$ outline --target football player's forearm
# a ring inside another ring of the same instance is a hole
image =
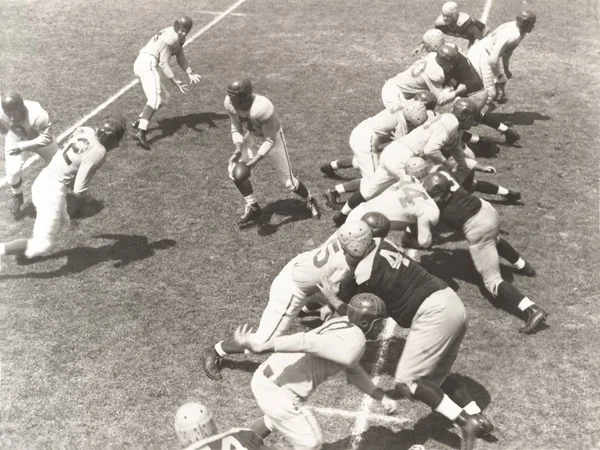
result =
[[[429,248],[432,244],[432,238],[429,221],[420,221],[418,225],[417,240],[419,244],[422,248]]]
[[[346,369],[346,375],[348,382],[352,384],[357,387],[360,391],[366,394],[379,401],[383,398],[384,392],[374,384],[371,378],[362,368],[363,367],[357,366],[361,370],[357,370],[354,368],[350,369]]]
[[[177,54],[176,57],[177,62],[180,68],[187,73],[188,69],[190,69],[189,61],[188,60],[182,48]]]
[[[259,155],[262,157],[266,156],[272,149],[274,145],[274,140],[270,139],[264,139],[266,140],[262,143],[257,152],[257,156]]]
[[[23,151],[29,151],[44,147],[48,145],[52,142],[52,137],[49,133],[43,132],[39,136],[34,139],[27,141],[23,141],[18,143],[18,148]]]
[[[443,164],[446,162],[446,158],[443,156],[440,148],[435,148],[427,149],[427,147],[424,151],[424,155],[436,164]]]
[[[168,59],[166,60],[161,60],[160,64],[159,65],[166,77],[173,82],[174,77],[174,73],[169,64]]]

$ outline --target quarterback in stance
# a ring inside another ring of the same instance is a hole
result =
[[[318,285],[323,278],[328,278],[333,286],[339,287],[343,280],[352,276],[352,265],[356,260],[361,258],[366,250],[364,246],[357,244],[355,237],[356,229],[356,222],[348,222],[320,246],[313,250],[302,253],[291,260],[280,272],[271,285],[268,303],[262,315],[259,326],[254,334],[256,342],[264,342],[285,332],[289,329],[291,322],[308,302],[310,297],[319,292]],[[219,342],[215,345],[204,350],[202,354],[203,366],[206,375],[212,379],[221,379],[220,368],[222,358],[227,355],[244,353],[245,349],[232,339],[228,339]]]
[[[172,84],[178,88],[181,93],[185,94],[188,86],[175,77],[174,73],[169,64],[170,58],[175,55],[179,66],[187,73],[191,84],[199,83],[201,77],[193,71],[184,53],[183,46],[193,25],[192,19],[187,16],[182,16],[176,19],[172,27],[165,28],[152,37],[148,43],[140,51],[134,65],[134,73],[141,83],[147,102],[137,120],[133,125],[137,130],[133,135],[144,149],[150,150],[150,146],[147,140],[147,131],[149,122],[157,110],[168,101],[169,94],[162,83],[158,69],[159,67]]]
[[[83,210],[93,198],[90,192],[91,179],[99,168],[104,164],[107,152],[117,147],[125,134],[125,124],[115,119],[103,119],[96,128],[80,127],[75,130],[67,141],[51,160],[48,166],[41,171],[32,186],[32,200],[37,212],[32,239],[19,239],[0,245],[0,255],[23,255],[28,258],[44,255],[51,249],[55,237],[62,225],[70,222],[67,210],[66,196],[69,186],[73,185],[73,191],[77,200],[77,210]]]
[[[196,402],[190,402],[183,405],[177,410],[174,423],[176,433],[181,446],[187,450],[221,450],[225,449],[268,450],[275,449],[264,445],[262,437],[257,434],[258,430],[253,429],[254,424],[247,428],[233,428],[223,433],[219,433],[211,413],[204,404]],[[266,422],[261,418],[257,423],[263,424]]]
[[[381,402],[385,411],[390,414],[397,410],[397,403],[371,382],[371,376],[360,366],[360,360],[365,352],[366,338],[376,339],[379,333],[378,325],[386,314],[385,304],[380,298],[369,294],[361,294],[352,298],[340,317],[327,321],[321,326],[309,332],[277,337],[264,341],[258,340],[247,325],[238,327],[233,337],[240,346],[254,353],[273,353],[254,373],[251,384],[252,391],[259,406],[274,429],[279,430],[285,437],[292,449],[317,450],[322,448],[323,440],[318,422],[309,408],[303,404],[317,388],[329,378],[344,370],[347,380],[362,392]],[[365,230],[369,230],[368,225],[361,223]]]
[[[514,50],[516,49],[527,34],[533,31],[536,21],[536,14],[530,10],[523,10],[517,16],[515,21],[504,23],[474,45],[469,49],[468,58],[480,75],[489,94],[491,101],[495,100],[503,104],[506,100],[505,86],[512,77],[512,73],[509,68],[510,59]]]
[[[373,240],[368,252],[358,263],[354,272],[355,289],[361,294],[375,295],[383,300],[388,314],[399,326],[410,329],[407,339],[395,372],[396,397],[420,400],[455,423],[462,430],[463,449],[473,449],[475,438],[493,432],[494,426],[482,413],[480,408],[466,390],[449,374],[455,361],[467,329],[467,314],[464,306],[457,294],[440,279],[430,274],[393,242],[385,238]],[[326,299],[339,314],[344,314],[348,307],[336,294],[337,290],[325,278],[320,288]],[[354,291],[346,287],[347,292]]]
[[[2,94],[0,114],[0,132],[4,138],[4,144],[6,179],[13,195],[9,210],[14,218],[18,215],[24,202],[22,188],[22,168],[27,155],[25,152],[35,152],[48,164],[58,150],[58,146],[50,131],[51,125],[49,115],[38,102],[25,100],[17,93]]]
[[[459,12],[458,5],[454,2],[446,2],[442,7],[442,13],[435,21],[435,28],[447,35],[462,38],[468,40],[468,47],[470,47],[477,41],[489,33],[489,28],[482,22],[473,18],[469,15],[463,12]]]
[[[252,170],[264,157],[268,158],[275,169],[278,177],[285,187],[302,198],[314,219],[320,219],[320,213],[316,201],[304,184],[293,175],[287,146],[280,121],[270,100],[264,96],[258,94],[254,94],[251,79],[240,79],[232,82],[226,87],[227,94],[224,102],[224,106],[231,119],[231,135],[235,150],[229,161],[229,175],[246,201],[245,211],[237,223],[242,226],[255,222],[261,217],[261,209],[254,194],[253,188],[249,178]],[[245,150],[248,155],[242,155]]]
[[[462,232],[469,244],[469,251],[476,269],[482,277],[486,289],[496,298],[527,314],[526,324],[518,332],[527,334],[533,333],[546,318],[548,313],[519,291],[515,286],[503,280],[500,269],[500,256],[506,259],[519,272],[532,278],[536,273],[532,266],[504,239],[500,237],[500,217],[495,208],[488,202],[471,194],[459,184],[451,174],[442,168],[440,171],[429,174],[421,181],[427,192],[436,202],[440,209],[440,220],[454,229]]]

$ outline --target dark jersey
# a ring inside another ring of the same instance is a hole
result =
[[[268,448],[265,447],[262,439],[253,431],[249,429],[233,428],[226,432],[207,438],[192,445],[193,446],[186,447],[186,450],[262,450]]]
[[[456,23],[451,26],[447,25],[444,20],[442,14],[437,18],[435,23],[435,27],[447,35],[467,39],[470,45],[477,39],[480,39],[486,31],[486,25],[482,22],[473,18],[466,13],[460,12]]]
[[[458,53],[458,59],[451,70],[446,75],[447,83],[451,85],[454,88],[461,84],[465,84],[467,91],[466,96],[484,89],[484,85],[480,76],[466,56],[459,52]]]
[[[378,296],[385,302],[388,315],[396,321],[401,327],[409,328],[416,313],[423,302],[433,293],[448,287],[445,282],[426,271],[414,260],[405,254],[401,248],[388,240],[381,240],[377,248],[359,263],[355,271],[355,276],[359,291],[371,293]]]
[[[438,204],[440,211],[440,220],[458,230],[462,231],[464,224],[481,210],[482,204],[479,198],[473,195],[460,185],[456,177],[445,168],[441,168],[439,172],[445,175],[452,183],[452,193],[449,199],[444,204]],[[463,182],[469,178],[464,178]],[[465,171],[467,176],[469,173]]]

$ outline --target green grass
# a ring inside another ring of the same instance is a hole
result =
[[[228,335],[242,322],[257,323],[266,302],[271,281],[291,257],[318,244],[334,231],[329,210],[317,223],[276,180],[268,162],[259,166],[253,178],[258,196],[273,226],[262,231],[236,229],[243,202],[225,172],[231,146],[228,121],[222,108],[225,82],[236,76],[251,76],[257,92],[269,96],[281,116],[296,175],[317,195],[334,183],[320,176],[319,164],[349,153],[348,136],[357,122],[381,110],[380,90],[384,81],[411,63],[410,52],[438,13],[441,4],[430,0],[403,4],[385,0],[341,2],[247,0],[237,11],[248,15],[227,17],[185,50],[203,79],[186,97],[173,92],[171,104],[157,114],[150,134],[154,150],[145,153],[128,138],[94,179],[93,194],[105,204],[95,216],[77,221],[61,235],[51,258],[23,267],[6,257],[0,274],[1,374],[0,447],[15,449],[50,448],[176,448],[172,422],[176,408],[190,399],[201,399],[211,408],[221,429],[248,423],[260,414],[248,385],[259,358],[227,365],[222,383],[209,382],[203,375],[198,357],[202,348]],[[529,337],[517,334],[521,319],[491,305],[481,293],[464,243],[445,243],[421,258],[458,289],[470,315],[470,327],[455,368],[497,425],[496,442],[479,441],[478,449],[597,448],[600,441],[597,344],[600,340],[598,304],[598,127],[594,100],[600,92],[593,53],[599,42],[591,4],[580,0],[568,3],[534,2],[539,25],[515,53],[511,67],[515,76],[508,89],[510,101],[497,111],[522,134],[522,149],[502,147],[498,158],[486,161],[498,168],[498,175],[481,177],[524,192],[522,206],[498,205],[507,239],[538,269],[537,278],[514,277],[515,285],[550,312],[549,328]],[[0,91],[14,89],[48,107],[57,135],[133,79],[132,66],[139,47],[183,10],[194,18],[196,31],[215,18],[196,11],[223,11],[230,2],[146,1],[142,8],[126,2],[12,2],[0,11],[4,44],[0,49]],[[459,443],[443,419],[417,404],[405,403],[400,414],[409,420],[404,426],[369,423],[361,449],[407,448],[418,442],[429,448],[455,448]],[[358,411],[362,397],[339,376],[320,387],[310,404]],[[350,418],[319,416],[328,449],[346,449],[355,420]],[[138,85],[106,110],[133,120],[145,101]],[[31,235],[32,217],[15,222],[6,211],[0,214],[0,241]],[[494,26],[512,19],[521,2],[495,0],[488,23]],[[395,336],[382,372],[382,381],[388,387],[404,340]],[[484,2],[471,0],[460,5],[479,17]],[[27,200],[39,164],[25,173]],[[377,348],[371,345],[364,364],[371,370]],[[0,192],[0,206],[10,199],[6,188]]]

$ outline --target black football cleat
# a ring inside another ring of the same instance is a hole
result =
[[[249,224],[253,222],[257,222],[261,215],[261,209],[257,202],[252,204],[246,204],[244,213],[238,221],[238,226],[244,226]]]
[[[517,191],[509,190],[508,194],[507,194],[504,196],[507,202],[511,203],[515,203],[520,200],[521,200],[521,193]]]
[[[483,427],[478,418],[474,416],[468,416],[464,424],[460,426],[457,425],[461,439],[461,450],[473,450],[476,438],[481,435],[483,431]]]
[[[23,192],[18,194],[13,194],[9,207],[11,215],[15,218],[19,215],[22,206],[24,202],[23,196]]]
[[[515,130],[511,128],[507,128],[507,129],[504,133],[505,138],[505,142],[507,145],[511,145],[518,141],[521,138],[519,133]]]
[[[336,175],[335,169],[330,165],[332,164],[325,164],[320,167],[320,171],[325,175],[329,177],[335,177]]]
[[[202,361],[202,365],[205,373],[210,379],[215,380],[221,380],[222,376],[220,372],[221,368],[222,359],[213,347],[207,347],[202,353],[201,357]]]
[[[490,420],[490,419],[480,412],[480,413],[472,415],[479,421],[480,429],[480,434],[476,437],[482,437],[491,434],[495,428],[494,424]]]
[[[519,332],[525,334],[530,334],[535,332],[539,324],[544,321],[548,315],[548,313],[538,306],[534,304],[525,310],[528,312],[528,318],[526,324],[523,328],[519,329]]]
[[[312,218],[318,220],[321,216],[316,199],[313,197],[312,199],[307,202],[306,203],[307,209],[310,211]]]
[[[140,120],[141,119],[137,119],[136,121],[132,123],[132,128],[137,129],[138,129]]]
[[[338,210],[342,208],[338,201],[340,197],[340,194],[334,189],[329,189],[325,191],[324,196],[328,207],[334,210]]]
[[[525,261],[525,265],[523,268],[519,269],[516,270],[517,273],[524,275],[528,277],[534,277],[536,276],[536,272],[535,270],[528,261]]]
[[[336,212],[333,218],[333,220],[336,226],[339,227],[345,223],[347,219],[348,216],[340,211]]]
[[[147,134],[146,130],[137,129],[137,130],[133,135],[134,138],[139,142],[140,146],[146,150],[150,150],[151,148],[150,144],[148,143],[146,134]]]

